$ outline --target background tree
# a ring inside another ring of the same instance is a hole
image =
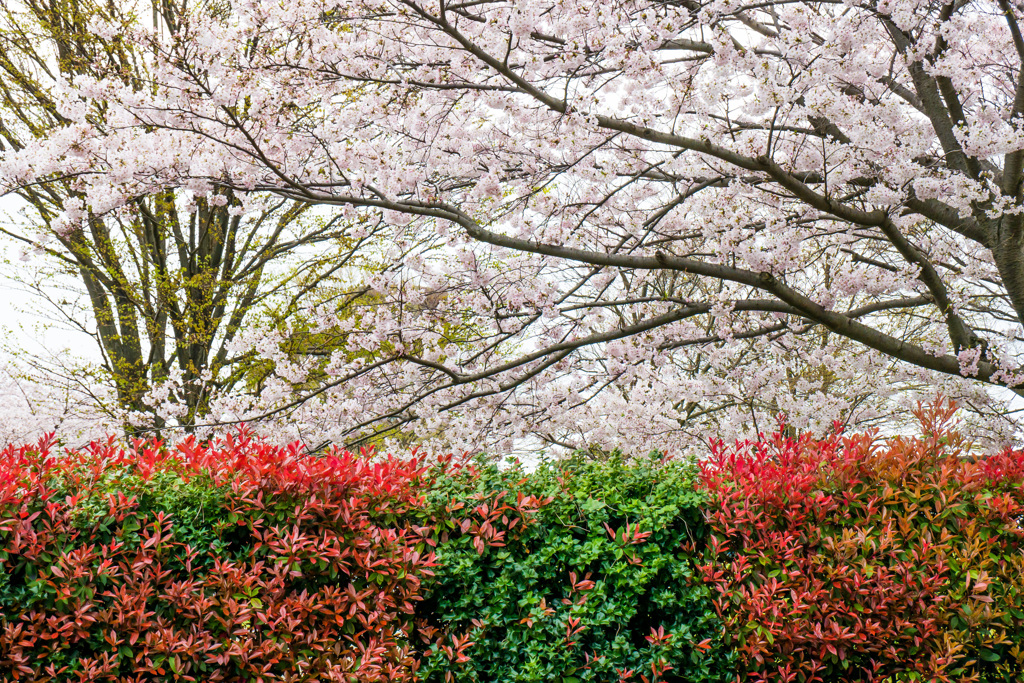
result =
[[[19,279],[51,303],[63,323],[94,337],[102,358],[100,380],[116,389],[114,402],[80,382],[84,368],[64,357],[22,359],[22,371],[44,382],[57,382],[110,417],[130,420],[133,424],[163,426],[166,417],[188,426],[209,412],[212,396],[244,387],[244,370],[256,354],[249,348],[230,355],[226,349],[242,325],[269,303],[294,309],[321,280],[332,280],[337,288],[344,274],[352,275],[352,254],[372,237],[376,227],[357,221],[360,237],[353,237],[353,223],[324,211],[310,211],[311,204],[285,199],[239,195],[228,188],[205,196],[176,188],[138,194],[114,210],[102,211],[86,205],[82,182],[68,174],[22,187],[16,192],[27,204],[18,226],[1,230],[42,258],[18,271]],[[75,129],[70,106],[100,132],[116,128],[105,105],[78,102],[65,94],[71,83],[106,75],[130,91],[140,92],[149,82],[147,59],[117,28],[150,22],[157,35],[177,26],[179,8],[172,4],[147,4],[21,0],[0,3],[0,147],[9,153],[29,148],[55,131]],[[79,207],[81,222],[71,226],[62,212],[73,205]]]
[[[1024,309],[1024,161],[1021,9],[1004,1],[733,2],[729,0],[641,0],[621,2],[351,0],[331,5],[301,0],[284,8],[262,1],[232,3],[221,12],[183,11],[167,42],[135,26],[96,25],[96,32],[123,31],[152,64],[145,87],[134,89],[114,77],[78,82],[68,93],[120,122],[116,129],[101,130],[82,112],[30,149],[4,155],[1,169],[11,189],[73,175],[94,214],[129,205],[132,197],[173,187],[204,187],[208,194],[266,190],[293,201],[335,206],[388,222],[396,250],[417,245],[395,279],[444,297],[400,319],[397,300],[346,342],[387,351],[372,362],[349,355],[329,371],[351,379],[330,404],[291,395],[256,415],[285,414],[297,421],[313,406],[355,441],[404,422],[470,439],[486,430],[506,440],[536,433],[554,443],[664,440],[704,414],[734,425],[780,407],[806,426],[881,415],[902,390],[933,386],[1009,418],[989,425],[994,439],[1013,434],[1012,403],[985,387],[1021,392],[1020,342]],[[449,345],[440,319],[470,324],[473,343]],[[65,202],[63,220],[80,223],[75,204]],[[338,324],[324,311],[316,326]]]

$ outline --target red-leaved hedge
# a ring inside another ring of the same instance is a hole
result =
[[[711,538],[702,576],[714,588],[716,608],[745,668],[739,678],[754,681],[970,680],[1017,681],[1024,670],[1024,491],[1024,453],[1009,452],[975,461],[967,456],[965,439],[948,428],[955,408],[937,405],[917,410],[924,436],[881,440],[868,436],[788,439],[780,435],[730,448],[717,444],[713,458],[702,465],[702,483],[708,494],[706,518]]]
[[[33,447],[7,447],[0,455],[0,671],[4,680],[115,681],[358,681],[411,679],[415,661],[407,641],[415,601],[420,599],[422,577],[429,575],[433,560],[420,528],[408,523],[409,511],[419,504],[425,469],[418,460],[376,460],[341,451],[314,458],[298,447],[279,448],[252,440],[244,433],[209,446],[188,438],[171,449],[142,441],[125,450],[110,443],[64,454],[45,441]]]

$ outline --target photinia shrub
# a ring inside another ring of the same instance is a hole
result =
[[[206,445],[189,438],[171,449],[157,442],[136,441],[128,448],[97,442],[83,450],[60,453],[48,439],[32,447],[7,447],[0,455],[0,678],[6,681],[325,681],[411,680],[416,663],[407,638],[422,579],[433,565],[424,531],[407,520],[419,504],[426,470],[419,460],[376,459],[337,450],[319,458],[306,454],[298,444],[283,449],[254,440],[244,432]]]
[[[1024,454],[1015,451],[978,459],[951,425],[952,405],[918,409],[922,436],[881,439],[871,435],[788,438],[783,431],[755,443],[714,446],[712,459],[699,465],[655,455],[626,462],[616,454],[597,460],[581,455],[527,472],[517,465],[503,470],[487,459],[405,460],[335,451],[314,457],[297,444],[283,449],[253,439],[245,432],[213,443],[101,442],[79,451],[59,451],[51,441],[0,451],[0,681],[373,681],[476,682],[874,681],[1018,681],[1024,668]]]
[[[721,622],[714,612],[709,590],[696,580],[692,548],[703,543],[702,497],[694,488],[696,470],[692,465],[655,456],[629,463],[614,455],[602,462],[580,456],[567,461],[543,464],[528,474],[519,465],[503,470],[481,459],[451,469],[435,479],[427,498],[438,531],[437,566],[425,600],[417,605],[417,629],[426,650],[419,673],[424,681],[563,683],[633,681],[724,681],[733,679],[732,655],[723,648]]]
[[[716,443],[713,458],[702,464],[701,479],[708,496],[705,516],[711,536],[701,573],[714,592],[716,610],[725,622],[728,641],[739,652],[743,679],[757,681],[973,680],[978,681],[1017,681],[1024,670],[1024,491],[1024,454],[1015,451],[980,459],[969,457],[968,443],[950,427],[955,407],[939,404],[917,410],[923,435],[882,440],[869,436],[790,439],[781,432],[761,441],[728,448]]]

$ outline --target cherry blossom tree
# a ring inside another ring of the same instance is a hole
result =
[[[1023,9],[1007,0],[852,0],[848,1],[632,0],[593,3],[576,0],[294,0],[236,0],[182,11],[168,34],[97,21],[90,29],[103,36],[123,31],[147,63],[145,84],[131,87],[102,67],[65,84],[55,105],[67,124],[0,161],[5,186],[14,190],[62,177],[82,196],[66,202],[59,220],[74,230],[89,216],[121,211],[133,197],[183,187],[198,195],[270,192],[288,200],[337,208],[344,217],[371,216],[391,227],[381,255],[404,261],[369,284],[381,302],[356,320],[337,316],[330,305],[311,308],[304,319],[316,331],[344,333],[319,355],[287,353],[288,329],[250,330],[237,343],[258,346],[277,364],[276,384],[259,397],[225,397],[217,411],[283,422],[309,435],[346,441],[370,439],[407,427],[424,439],[442,433],[454,444],[506,444],[529,434],[569,448],[596,442],[633,448],[664,445],[711,422],[738,430],[762,427],[778,411],[802,429],[881,418],[913,392],[942,391],[977,409],[993,438],[1009,438],[1016,428],[1011,397],[1021,393],[1024,304],[1024,78]],[[102,128],[87,114],[98,106],[106,113]]]
[[[5,362],[0,364],[0,448],[10,443],[21,444],[36,442],[47,434],[58,433],[62,442],[74,445],[80,445],[96,439],[104,439],[117,432],[118,423],[98,414],[74,392],[66,391],[67,387],[41,382],[27,381],[24,377],[24,369]],[[91,387],[92,392],[103,391],[104,387]]]

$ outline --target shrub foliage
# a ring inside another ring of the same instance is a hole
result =
[[[0,672],[4,680],[59,681],[400,680],[411,678],[412,656],[405,638],[422,577],[429,574],[433,556],[424,552],[421,532],[404,521],[416,499],[424,468],[415,460],[372,461],[345,451],[314,459],[298,447],[278,448],[250,440],[244,433],[211,447],[188,439],[172,450],[140,441],[128,450],[100,443],[80,452],[57,453],[46,440],[34,447],[8,448],[0,455]]]
[[[700,496],[694,486],[696,471],[693,465],[652,457],[628,464],[616,456],[601,462],[577,457],[567,462],[547,463],[528,475],[518,466],[503,470],[479,460],[463,468],[454,468],[436,481],[427,500],[442,529],[436,551],[438,565],[429,598],[417,606],[421,632],[432,637],[436,628],[450,649],[434,645],[426,653],[420,673],[425,681],[551,682],[610,681],[712,681],[733,679],[731,657],[723,650],[721,624],[713,610],[707,588],[696,581],[693,554],[683,549],[703,542]],[[486,528],[490,542],[483,544],[473,530]]]
[[[98,443],[79,451],[59,451],[51,441],[0,451],[0,681],[403,681],[487,683],[678,682],[1019,681],[1024,665],[1024,454],[1015,451],[978,459],[951,426],[952,405],[918,409],[923,435],[883,439],[871,435],[788,438],[783,431],[753,443],[713,446],[713,457],[699,465],[656,455],[628,462],[617,455],[544,463],[531,473],[481,458],[399,459],[336,451],[313,457],[300,446],[275,447],[240,434],[215,443]]]
[[[924,433],[920,438],[873,439],[868,436],[788,439],[781,436],[727,448],[718,443],[714,457],[703,465],[703,482],[709,496],[705,513],[711,536],[703,577],[715,592],[715,606],[746,669],[742,678],[755,681],[965,680],[1018,681],[1024,666],[1024,534],[1020,523],[1024,508],[1022,454],[1010,452],[976,461],[968,457],[966,441],[949,428],[953,407],[938,405],[918,410]]]

